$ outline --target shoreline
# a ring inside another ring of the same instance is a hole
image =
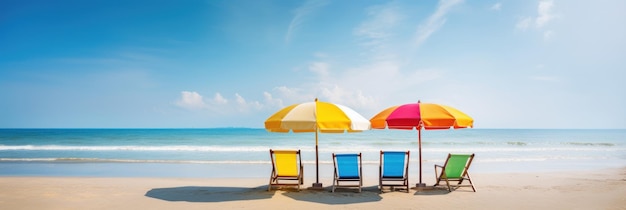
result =
[[[470,173],[478,192],[473,192],[467,187],[460,188],[450,193],[444,188],[420,191],[378,193],[377,181],[374,177],[365,178],[363,192],[358,194],[352,190],[339,190],[335,193],[330,193],[332,179],[324,176],[320,179],[326,189],[322,191],[305,189],[314,181],[309,177],[301,187],[306,188],[298,192],[290,188],[267,191],[267,184],[269,176],[265,178],[187,178],[123,177],[76,177],[10,176],[0,177],[0,205],[8,209],[200,209],[212,208],[229,209],[235,208],[254,209],[313,209],[338,207],[344,209],[447,209],[452,208],[475,209],[622,209],[626,204],[626,167],[610,169],[554,172],[522,173]],[[414,184],[416,177],[412,177],[410,183]],[[429,180],[435,177],[426,176]],[[432,185],[433,179],[428,185]]]
[[[174,178],[265,178],[271,173],[271,163],[237,164],[173,163],[122,163],[100,162],[8,162],[0,162],[0,177],[103,177]],[[505,162],[483,162],[479,160],[473,162],[469,172],[474,173],[539,173],[562,172],[573,172],[593,170],[601,170],[626,168],[626,162],[617,160],[601,162],[597,160],[581,161],[551,161]],[[374,179],[378,176],[379,163],[363,163],[363,172],[365,180]],[[443,164],[443,162],[425,162],[422,167],[422,175],[424,180],[434,179],[434,164]],[[332,164],[320,163],[319,168],[319,178],[331,178],[334,168]],[[304,179],[312,179],[316,176],[314,163],[304,163]],[[409,170],[410,180],[416,180],[419,176],[419,163],[410,161]]]

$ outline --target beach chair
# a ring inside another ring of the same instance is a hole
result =
[[[435,170],[436,182],[434,186],[438,186],[441,181],[445,181],[447,185],[449,191],[451,191],[450,181],[458,181],[456,188],[460,187],[471,186],[473,191],[476,192],[476,190],[471,180],[468,170],[471,164],[475,154],[449,154],[445,163],[443,166],[435,165]],[[468,180],[470,185],[461,185],[464,180]],[[442,169],[439,174],[438,169]]]
[[[361,153],[355,154],[337,154],[333,153],[334,173],[334,177],[332,189],[333,193],[337,187],[346,187],[348,188],[353,187],[357,187],[359,192],[361,192],[362,182],[362,164]],[[348,184],[341,184],[346,183]]]
[[[383,187],[387,186],[391,187],[392,192],[396,187],[400,187],[406,189],[407,194],[409,192],[408,179],[408,170],[410,154],[410,151],[380,151],[379,181],[379,186],[380,192],[383,192]]]
[[[300,150],[274,150],[270,149],[270,155],[272,163],[272,170],[268,190],[269,192],[273,186],[297,186],[298,190],[300,190],[300,187],[303,183],[303,167],[301,159]]]

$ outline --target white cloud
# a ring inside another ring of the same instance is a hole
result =
[[[351,87],[346,88],[338,85],[337,83],[333,85],[329,85],[324,87],[320,87],[320,93],[322,98],[331,102],[347,106],[353,108],[361,108],[366,107],[374,103],[375,99],[371,96],[365,96],[361,90],[350,88]]]
[[[543,29],[558,16],[554,14],[552,10],[553,10],[554,4],[553,0],[541,0],[537,8],[537,17],[531,16],[522,19],[516,24],[516,28],[525,31],[529,28],[533,27],[538,30],[542,30]],[[549,40],[554,35],[553,31],[547,29],[543,32],[544,40]]]
[[[502,4],[499,2],[495,4],[490,7],[490,10],[498,11],[502,10],[501,9]]]
[[[294,16],[289,25],[287,31],[285,38],[285,43],[289,43],[294,35],[296,33],[307,18],[310,15],[317,9],[327,4],[327,0],[308,0],[301,6],[294,10]]]
[[[394,30],[404,18],[400,9],[394,2],[383,5],[375,6],[367,9],[368,18],[354,29],[354,35],[360,39],[361,46],[367,47],[365,51],[374,53],[368,55],[368,60],[363,64],[356,64],[358,67],[337,67],[330,62],[323,60],[333,60],[330,55],[320,52],[314,52],[311,57],[319,61],[311,62],[306,66],[307,71],[319,77],[312,77],[318,80],[291,86],[279,86],[262,93],[262,103],[256,102],[249,102],[239,95],[235,95],[236,108],[238,112],[255,108],[275,111],[275,109],[296,103],[311,101],[316,98],[325,101],[341,104],[352,108],[358,111],[365,111],[365,116],[381,109],[379,101],[391,102],[386,97],[392,92],[400,91],[413,92],[409,90],[426,82],[438,79],[442,77],[441,71],[429,69],[420,69],[404,72],[400,71],[405,65],[397,60],[403,55],[396,57],[398,50],[406,47],[406,45],[393,45],[391,37],[395,37]],[[453,0],[449,1],[441,1],[437,9],[422,25],[422,30],[431,29],[432,31],[424,37],[422,42],[433,32],[439,29],[445,21],[445,16],[454,5],[461,4],[461,0]],[[303,17],[312,11],[306,9],[299,9],[290,27],[291,34],[300,25]],[[217,93],[212,101],[229,101]],[[413,37],[409,37],[404,43],[413,42]],[[318,8],[310,5],[301,8]],[[228,109],[228,105],[221,108]]]
[[[544,0],[539,3],[538,10],[538,16],[535,21],[537,28],[541,28],[553,19],[555,16],[551,11],[554,4],[553,0]]]
[[[276,93],[275,100],[280,99],[283,105],[288,105],[296,103],[300,103],[310,101],[314,101],[314,99],[319,97],[318,92],[320,87],[318,83],[303,83],[296,87],[285,87],[287,86],[276,87],[272,90]]]
[[[382,6],[377,6],[368,8],[368,13],[369,19],[361,24],[360,26],[355,29],[355,34],[361,36],[366,37],[372,39],[377,39],[384,38],[388,36],[389,29],[396,25],[396,23],[402,19],[398,12],[396,7],[392,5],[386,5]]]
[[[361,39],[359,44],[369,49],[362,51],[363,52],[371,52],[373,57],[373,58],[386,59],[389,57],[393,57],[393,54],[387,50],[389,43],[389,38],[393,35],[392,30],[403,18],[397,6],[392,3],[385,5],[380,5],[369,7],[367,10],[368,19],[363,22],[357,27],[354,30],[354,34]]]
[[[403,56],[408,56],[397,52],[405,50],[406,44],[414,41],[414,36],[410,37],[402,42],[393,44],[391,37],[396,38],[395,29],[404,18],[400,8],[394,3],[384,4],[367,8],[367,19],[360,24],[354,30],[354,35],[359,38],[361,46],[366,47],[366,52],[373,52],[366,55],[368,60],[362,64],[356,64],[356,67],[338,67],[327,61],[320,61],[309,63],[308,70],[318,76],[318,81],[299,85],[294,87],[281,86],[264,93],[265,104],[277,104],[278,99],[286,105],[311,101],[315,98],[340,104],[353,108],[358,111],[372,112],[379,111],[380,107],[379,101],[383,101],[387,104],[398,102],[388,97],[389,93],[404,92],[415,95],[414,89],[427,82],[439,79],[443,77],[442,71],[435,69],[401,70],[408,67],[402,60]],[[461,0],[440,1],[436,11],[421,25],[420,30],[431,30],[427,33],[422,33],[422,43],[445,23],[446,16],[452,7],[461,3]],[[330,56],[317,52],[312,56],[316,59],[333,60]]]
[[[427,21],[418,28],[415,42],[417,46],[421,45],[424,42],[435,32],[442,26],[445,24],[446,20],[445,16],[453,6],[457,5],[463,2],[463,0],[440,0],[437,10],[429,17]]]
[[[235,95],[235,99],[237,103],[239,112],[248,112],[252,110],[260,110],[263,106],[262,104],[257,101],[247,102],[242,96],[237,93]]]
[[[241,96],[237,93],[235,95],[237,103],[240,105],[244,105],[246,104],[246,100]]]
[[[223,97],[220,93],[216,93],[214,97],[211,101],[216,104],[227,104],[228,102],[228,100]]]
[[[308,65],[308,70],[318,76],[319,81],[292,87],[283,86],[274,88],[271,92],[264,93],[267,102],[281,99],[286,105],[296,103],[311,101],[315,98],[340,104],[363,111],[378,111],[379,107],[378,100],[388,102],[386,97],[391,92],[404,91],[429,81],[438,79],[442,76],[438,70],[421,70],[402,72],[403,64],[401,60],[404,54],[398,54],[398,50],[406,49],[406,44],[391,43],[391,38],[395,37],[394,30],[404,18],[400,8],[394,2],[389,4],[374,6],[367,9],[368,18],[354,29],[354,35],[359,38],[361,46],[366,47],[368,62],[360,64],[356,67],[335,67],[331,62],[314,62]],[[421,29],[432,29],[431,33],[439,29],[444,22],[450,8],[461,3],[459,0],[441,1],[436,11],[426,20]],[[323,58],[318,52],[313,55],[317,59],[326,59],[330,57],[324,54]],[[409,37],[404,43],[411,43],[414,37]],[[333,66],[332,77],[330,75],[330,66]],[[430,34],[430,33],[423,37],[423,42]]]
[[[286,99],[285,103],[292,103],[302,101],[311,100],[315,97],[314,94],[310,93],[304,93],[306,92],[302,90],[304,88],[292,88],[284,86],[279,86],[272,89],[276,91],[279,98]],[[283,104],[286,105],[288,104]]]
[[[188,91],[182,91],[181,93],[181,97],[176,103],[177,106],[184,108],[194,110],[206,108],[206,105],[204,101],[202,96],[196,92]]]
[[[309,66],[309,70],[312,72],[313,72],[319,76],[324,77],[328,76],[329,74],[329,65],[328,63],[320,62],[314,62]]]
[[[283,107],[285,106],[282,99],[274,99],[271,93],[267,92],[264,92],[263,94],[266,106],[267,107]]]
[[[181,91],[181,98],[177,100],[176,105],[183,108],[195,111],[200,111],[219,114],[240,113],[251,112],[249,111],[263,109],[265,106],[261,103],[257,101],[252,101],[248,102],[244,97],[237,93],[234,96],[233,103],[229,103],[232,101],[224,97],[219,93],[215,93],[214,97],[210,99],[204,99],[204,97],[198,93],[193,91]],[[264,93],[267,102],[271,102],[269,107],[277,106],[282,104],[282,101],[277,99],[272,99],[270,93]]]

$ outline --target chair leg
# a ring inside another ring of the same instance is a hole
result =
[[[446,182],[449,192],[451,192],[451,189],[449,181],[447,178],[444,178]]]
[[[469,182],[471,187],[472,187],[473,191],[476,192],[476,190],[471,180],[471,178],[469,174],[470,173],[465,174],[467,175],[468,179]]]
[[[406,189],[406,193],[409,193],[410,192],[409,188],[410,189],[408,185],[408,179],[403,181],[405,182],[403,183]]]
[[[362,192],[362,184],[363,186],[362,181],[362,176],[359,181],[359,192],[358,190],[359,193]]]

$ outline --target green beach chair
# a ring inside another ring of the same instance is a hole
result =
[[[392,191],[397,187],[405,188],[407,193],[409,193],[408,178],[408,169],[409,163],[410,151],[380,151],[379,179],[379,186],[380,192],[383,192],[383,187],[387,186],[391,187]]]
[[[435,165],[435,170],[436,182],[434,186],[438,186],[441,181],[445,181],[447,185],[449,191],[451,191],[450,181],[458,181],[456,187],[462,187],[471,186],[473,191],[476,192],[476,190],[471,180],[468,170],[471,164],[475,154],[449,154],[447,160],[443,166]],[[461,185],[464,180],[468,180],[470,185]],[[441,173],[437,172],[439,167],[441,169]]]
[[[333,153],[334,171],[334,179],[332,189],[333,193],[337,187],[357,187],[359,192],[361,192],[362,182],[362,164],[361,153],[355,154],[337,154]],[[350,183],[348,184],[341,184],[343,183]]]
[[[303,183],[303,167],[301,159],[300,150],[274,150],[270,149],[270,153],[272,164],[272,170],[268,190],[269,192],[273,186],[297,186],[298,190],[300,190],[300,187]]]

